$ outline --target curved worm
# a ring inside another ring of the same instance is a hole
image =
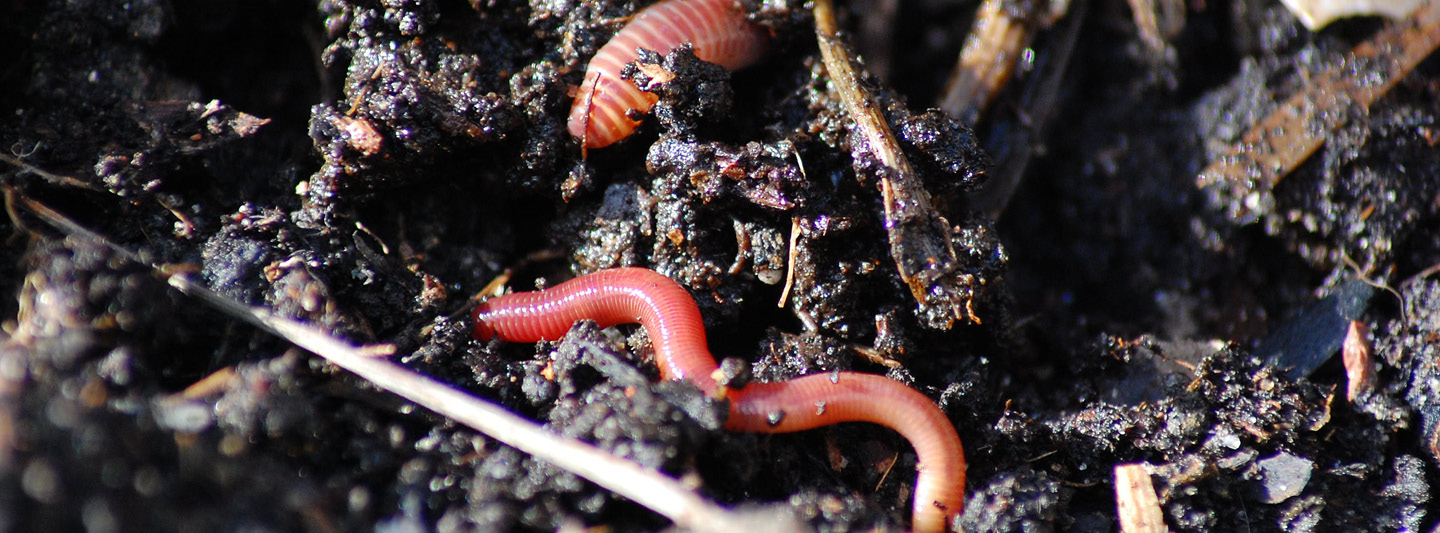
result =
[[[731,400],[725,428],[735,431],[778,433],[800,431],[843,422],[870,422],[887,426],[904,436],[916,450],[919,462],[911,525],[916,531],[935,532],[945,531],[950,518],[962,512],[966,467],[961,442],[950,420],[923,394],[887,377],[855,372],[836,372],[810,375],[779,383],[752,383],[738,390],[721,387],[712,376],[718,366],[707,348],[701,315],[689,293],[674,281],[646,268],[619,268],[583,276],[542,291],[507,295],[487,300],[476,309],[474,337],[483,341],[497,336],[507,341],[528,342],[560,339],[577,319],[594,319],[602,327],[639,322],[650,336],[663,379],[688,380],[713,396],[723,396]]]
[[[632,20],[598,51],[588,65],[585,78],[575,99],[568,120],[568,131],[587,148],[598,148],[610,145],[628,136],[640,123],[629,118],[629,111],[647,112],[658,99],[655,95],[642,91],[631,81],[620,78],[621,68],[638,58],[637,47],[665,54],[688,42],[692,44],[697,58],[734,70],[749,66],[761,58],[769,44],[766,34],[747,22],[733,0],[664,0],[639,11]]]

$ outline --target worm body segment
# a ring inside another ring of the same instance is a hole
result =
[[[637,47],[665,54],[690,42],[698,58],[734,70],[749,66],[760,59],[768,46],[768,38],[760,29],[748,23],[732,0],[664,0],[638,12],[629,23],[599,50],[589,63],[584,80],[575,98],[568,120],[568,131],[588,148],[598,148],[610,145],[628,136],[640,123],[627,116],[631,108],[641,113],[648,111],[658,99],[654,95],[640,90],[633,82],[620,77],[621,68],[638,58]]]
[[[730,401],[726,428],[735,431],[782,433],[806,430],[842,422],[869,422],[887,426],[904,436],[915,449],[920,462],[911,525],[917,531],[945,531],[950,518],[963,511],[965,462],[960,439],[949,419],[924,394],[883,376],[853,372],[816,373],[781,383],[751,383],[742,389],[722,390],[711,375],[718,368],[706,345],[702,318],[689,293],[672,280],[645,268],[620,268],[583,276],[542,291],[506,295],[485,301],[476,309],[474,337],[483,341],[496,337],[509,341],[528,342],[560,339],[577,319],[594,319],[603,327],[624,323],[640,323],[650,336],[663,379],[688,380],[710,394],[723,393]]]

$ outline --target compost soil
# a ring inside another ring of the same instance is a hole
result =
[[[470,297],[501,275],[518,292],[612,266],[645,265],[677,280],[697,298],[716,354],[748,363],[752,379],[771,381],[842,368],[886,374],[931,395],[960,431],[969,464],[964,531],[1116,531],[1115,465],[1146,463],[1171,531],[1436,531],[1430,488],[1440,469],[1440,283],[1429,268],[1440,262],[1440,65],[1432,58],[1344,125],[1243,220],[1226,215],[1247,198],[1196,187],[1197,172],[1318,70],[1385,26],[1380,18],[1349,19],[1312,33],[1274,1],[1190,2],[1183,25],[1161,52],[1144,43],[1125,1],[1072,1],[1077,39],[1061,39],[1062,23],[1041,32],[1014,82],[979,124],[962,124],[933,109],[977,2],[842,3],[842,26],[855,31],[861,13],[878,15],[853,37],[867,84],[948,226],[966,313],[926,308],[897,273],[875,155],[861,145],[821,63],[808,6],[783,0],[745,6],[772,35],[771,54],[760,66],[730,74],[683,51],[646,55],[638,76],[668,71],[658,107],[629,140],[585,153],[563,124],[586,61],[643,2],[621,0],[212,2],[15,0],[0,7],[0,146],[5,149],[4,335],[0,368],[0,528],[19,531],[244,531],[666,529],[667,520],[586,481],[394,397],[201,301],[177,294],[147,262],[190,275],[232,300],[302,320],[356,343],[393,343],[396,361],[622,457],[683,479],[722,505],[781,505],[822,531],[905,527],[917,463],[907,442],[881,427],[853,423],[783,436],[723,432],[724,409],[687,384],[656,382],[643,330],[579,324],[564,341],[533,346],[470,339]],[[995,171],[1007,132],[1042,114],[1028,171],[997,219],[972,198]],[[1352,320],[1366,324],[1376,379],[1351,399],[1339,349]],[[1025,108],[1024,84],[1069,46],[1061,86],[1046,109]],[[109,241],[44,223],[23,201],[41,202]]]

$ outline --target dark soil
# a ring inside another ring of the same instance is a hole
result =
[[[1247,220],[1227,216],[1246,198],[1196,188],[1197,172],[1282,99],[1386,24],[1377,18],[1348,19],[1312,34],[1274,0],[1193,2],[1169,55],[1144,46],[1125,1],[1075,1],[1078,37],[1052,115],[1016,194],[995,221],[973,200],[1006,136],[1040,111],[1023,107],[1024,72],[979,125],[963,125],[927,108],[943,86],[977,2],[901,2],[889,22],[856,34],[878,100],[952,232],[971,313],[956,317],[918,306],[892,260],[872,154],[854,144],[844,109],[828,90],[807,6],[781,0],[749,7],[774,36],[768,61],[731,74],[680,52],[647,59],[678,75],[653,116],[627,141],[583,155],[563,124],[586,61],[642,2],[628,0],[240,2],[10,0],[0,8],[0,148],[41,173],[2,163],[8,209],[0,274],[5,340],[0,358],[0,529],[20,531],[535,530],[602,525],[620,531],[665,529],[666,519],[474,431],[423,411],[168,286],[159,273],[98,241],[42,222],[19,199],[39,201],[170,272],[185,272],[229,298],[314,324],[352,341],[394,343],[397,361],[631,460],[688,480],[721,504],[781,503],[821,530],[905,527],[916,459],[906,441],[885,429],[857,423],[774,437],[723,432],[723,413],[687,384],[654,382],[643,331],[580,325],[564,341],[533,346],[470,340],[469,297],[504,272],[517,292],[616,265],[645,265],[681,282],[699,302],[717,355],[749,361],[756,380],[776,380],[839,368],[887,374],[932,396],[958,427],[970,461],[965,531],[1116,531],[1114,466],[1148,462],[1171,531],[1436,531],[1430,488],[1440,474],[1440,284],[1429,268],[1440,263],[1440,69],[1432,57],[1368,110],[1359,110]],[[1368,325],[1378,374],[1374,386],[1350,401],[1338,349],[1351,319]],[[1037,66],[1063,48],[1062,23],[1036,38]],[[885,13],[869,1],[842,12]]]

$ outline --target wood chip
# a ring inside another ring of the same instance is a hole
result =
[[[1145,465],[1136,463],[1116,466],[1114,470],[1117,509],[1122,533],[1166,533],[1167,529],[1163,519],[1163,515],[1148,471]]]

